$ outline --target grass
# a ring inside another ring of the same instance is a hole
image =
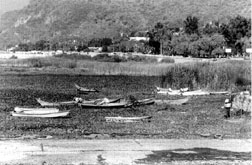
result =
[[[163,87],[168,87],[177,88],[188,87],[191,89],[200,89],[225,90],[230,90],[234,91],[243,89],[250,89],[251,85],[251,61],[227,61],[225,62],[212,63],[208,62],[202,62],[183,64],[179,64],[170,66],[166,73],[162,75],[162,83],[161,83]]]
[[[29,135],[33,134],[44,135],[50,135],[61,138],[84,138],[86,134],[90,134],[94,133],[111,135],[110,138],[116,137],[121,138],[177,138],[194,139],[203,138],[196,134],[225,134],[225,138],[251,138],[250,116],[244,117],[243,121],[237,123],[225,122],[224,113],[220,107],[223,106],[224,101],[227,96],[211,96],[192,97],[186,105],[176,105],[172,106],[166,105],[154,105],[131,108],[111,109],[90,109],[88,108],[82,109],[77,106],[60,107],[60,110],[71,110],[70,114],[70,118],[44,119],[36,118],[18,118],[10,116],[10,112],[16,106],[21,106],[38,107],[39,105],[34,98],[39,98],[51,102],[72,100],[75,96],[87,99],[102,98],[106,97],[111,98],[126,97],[131,95],[139,99],[154,97],[157,99],[174,99],[181,98],[181,96],[160,96],[151,94],[156,84],[159,85],[161,77],[155,76],[125,76],[119,75],[115,76],[111,76],[49,75],[36,75],[32,76],[22,75],[8,75],[0,76],[0,132],[2,136],[14,137],[22,135]],[[152,116],[151,122],[130,123],[126,124],[118,123],[107,123],[104,119],[105,116],[144,116],[146,115]],[[96,88],[101,91],[100,93],[85,95],[78,95],[74,86],[74,82],[88,88]]]
[[[250,89],[251,85],[251,61],[245,60],[241,61],[233,60],[225,60],[218,62],[190,62],[173,64],[174,60],[171,58],[165,58],[162,63],[151,62],[155,58],[151,57],[143,59],[139,56],[131,57],[131,56],[126,59],[126,57],[114,56],[109,56],[106,54],[101,54],[91,59],[81,59],[80,55],[73,55],[75,59],[70,59],[70,55],[62,55],[59,57],[37,58],[23,59],[19,60],[17,59],[1,61],[0,65],[10,67],[9,72],[25,73],[25,68],[26,66],[27,71],[32,70],[32,68],[38,68],[35,72],[57,73],[75,74],[94,75],[132,75],[161,76],[161,86],[166,87],[177,88],[188,87],[191,89],[227,90],[236,91]],[[18,67],[24,67],[20,70]],[[7,72],[6,68],[3,73]]]

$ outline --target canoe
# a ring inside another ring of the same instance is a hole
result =
[[[162,104],[167,104],[176,105],[180,105],[184,104],[189,101],[189,98],[191,97],[186,97],[186,98],[174,100],[155,100],[155,103],[159,105]]]
[[[156,90],[159,91],[170,91],[171,93],[172,89],[170,88],[165,88],[157,87],[156,85]]]
[[[84,100],[80,101],[80,103],[89,104],[102,104],[106,102],[107,103],[115,103],[120,101],[122,99],[120,98],[112,99],[102,98],[104,99],[100,99],[88,100]]]
[[[168,92],[184,92],[189,91],[189,88],[181,88],[177,90],[174,90],[170,88],[164,88],[158,87],[156,86],[157,91]]]
[[[55,108],[30,108],[20,107],[16,107],[15,106],[14,111],[18,113],[20,112],[31,113],[40,113],[38,114],[47,113],[54,113],[59,112],[59,109]]]
[[[152,118],[151,117],[151,116],[134,117],[122,117],[118,116],[120,117],[105,117],[106,122],[117,122],[122,123],[133,122],[137,122],[142,121],[148,119]]]
[[[204,95],[210,95],[210,93],[206,91],[199,90],[191,91],[184,91],[186,92],[182,91],[174,90],[172,91],[158,91],[157,94],[168,95],[174,95],[189,96]]]
[[[210,92],[210,95],[225,95],[232,94],[228,91],[214,91]]]
[[[210,95],[210,93],[209,92],[200,90],[195,90],[197,91],[192,91],[184,92],[180,95],[185,96],[190,96],[203,95]]]
[[[182,95],[182,92],[180,91],[158,91],[157,94],[166,95]]]
[[[155,100],[151,98],[148,99],[138,100],[134,103],[132,104],[137,106],[146,105],[150,105],[155,103]]]
[[[130,104],[126,102],[120,102],[116,103],[111,103],[97,104],[93,103],[95,104],[91,103],[78,103],[78,105],[84,108],[121,108],[130,106],[132,104]]]
[[[16,113],[18,112],[12,111],[11,114],[12,116],[19,117],[34,117],[49,118],[62,117],[66,117],[69,113],[71,111],[65,111],[52,113],[36,114],[29,114],[22,112]]]
[[[85,88],[80,86],[76,84],[73,85],[76,87],[77,91],[86,93],[93,92],[100,92],[97,90],[92,88],[92,89]]]
[[[39,104],[44,107],[52,107],[64,105],[72,105],[76,104],[76,101],[72,101],[58,102],[48,102],[44,101],[39,98],[37,99],[36,99]]]

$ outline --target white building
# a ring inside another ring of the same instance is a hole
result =
[[[130,37],[130,41],[141,41],[141,40],[145,41],[149,41],[149,37]]]

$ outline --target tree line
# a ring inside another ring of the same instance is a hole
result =
[[[75,37],[66,39],[48,41],[44,40],[40,40],[34,43],[22,43],[18,45],[18,50],[22,51],[39,50],[37,51],[53,50],[76,51],[90,51],[87,47],[102,47],[102,52],[110,52],[114,51],[127,52],[134,52],[169,55],[177,55],[197,57],[216,57],[225,55],[225,48],[229,48],[232,49],[232,54],[239,55],[244,55],[246,48],[251,48],[251,20],[238,15],[238,16],[229,19],[228,23],[223,23],[216,21],[210,22],[204,25],[200,25],[198,17],[193,16],[189,16],[183,21],[183,25],[182,27],[169,22],[163,23],[159,22],[153,26],[153,28],[144,34],[150,40],[134,41],[129,40],[129,36],[126,34],[121,34],[113,38],[95,38],[88,41],[84,39]],[[130,35],[134,34],[132,31]]]

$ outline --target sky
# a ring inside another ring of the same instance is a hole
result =
[[[14,10],[21,9],[25,6],[28,5],[28,4],[30,0],[0,0],[0,16],[4,13],[8,11]]]

